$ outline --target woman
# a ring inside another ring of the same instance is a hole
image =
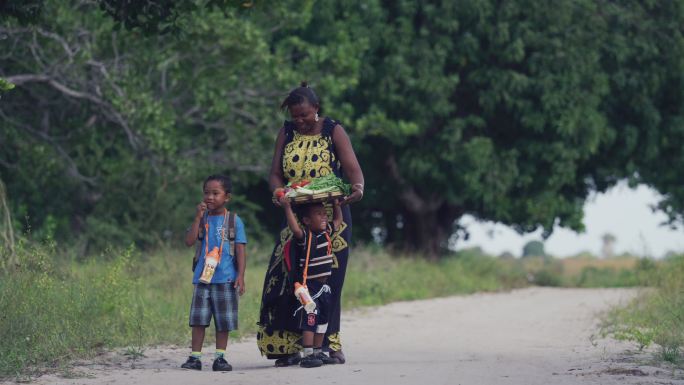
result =
[[[329,353],[332,362],[344,363],[345,359],[339,335],[340,325],[340,297],[345,275],[351,235],[351,216],[348,204],[360,200],[363,195],[364,182],[363,174],[345,130],[338,122],[318,114],[322,112],[320,102],[314,91],[303,82],[301,86],[291,91],[280,107],[288,111],[292,120],[285,122],[277,137],[269,179],[271,189],[274,195],[288,183],[322,176],[332,173],[345,178],[352,184],[352,192],[343,201],[343,224],[332,239],[335,262],[329,284],[334,294],[332,309],[324,344]],[[287,366],[299,363],[300,336],[293,313],[299,304],[286,281],[287,272],[283,260],[283,245],[293,236],[284,221],[265,275],[257,340],[261,353],[271,359],[276,359],[276,366]]]

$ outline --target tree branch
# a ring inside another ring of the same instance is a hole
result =
[[[66,163],[66,171],[68,176],[85,183],[92,187],[96,187],[96,178],[85,176],[78,170],[78,167],[74,161],[57,141],[46,133],[48,131],[46,127],[44,127],[43,131],[37,130],[26,124],[14,120],[9,117],[0,109],[0,116],[7,122],[19,128],[24,130],[50,144],[57,152]],[[46,113],[43,118],[43,125],[49,125],[49,118]]]
[[[390,175],[400,186],[399,198],[411,212],[420,212],[435,211],[441,206],[445,199],[434,194],[428,199],[421,197],[410,184],[404,179],[399,170],[398,165],[394,156],[390,155],[385,162]]]
[[[35,82],[40,82],[48,84],[57,90],[73,98],[88,100],[104,108],[103,112],[113,121],[122,127],[127,136],[129,143],[134,150],[139,150],[139,140],[133,132],[122,115],[108,103],[96,96],[91,94],[74,90],[56,81],[52,77],[45,75],[25,74],[7,77],[6,79],[18,86],[26,83]]]

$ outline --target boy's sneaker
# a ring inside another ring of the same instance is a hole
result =
[[[300,362],[300,366],[306,368],[310,368],[319,367],[323,365],[323,361],[316,356],[318,355],[312,354],[302,358]]]
[[[294,353],[280,358],[275,361],[275,366],[278,367],[285,367],[299,364],[301,357],[299,353]]]
[[[196,357],[190,356],[185,363],[181,365],[181,368],[188,369],[197,370],[201,370],[202,368],[202,364],[200,359]]]
[[[226,361],[224,357],[219,357],[214,360],[212,367],[212,371],[232,371],[232,366]]]
[[[320,359],[324,365],[337,364],[340,362],[335,358],[331,357],[326,354],[322,352],[318,352],[320,353],[315,354],[316,358]]]

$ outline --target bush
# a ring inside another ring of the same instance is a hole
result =
[[[604,321],[603,332],[622,340],[634,341],[642,349],[654,343],[660,346],[662,359],[674,363],[680,362],[681,350],[684,344],[684,254],[667,259],[656,271],[649,262],[644,262],[640,266],[653,289],[645,291],[627,306],[614,309],[609,313]]]
[[[54,244],[30,246],[20,242],[18,253],[21,264],[3,273],[0,282],[0,363],[0,375],[18,374],[45,364],[54,365],[106,346],[136,343],[141,346],[145,315],[145,311],[139,295],[139,283],[128,276],[125,272],[131,260],[131,250],[120,253],[108,265],[108,269],[101,269],[98,274],[76,278],[69,273],[58,270],[52,262],[55,252]]]

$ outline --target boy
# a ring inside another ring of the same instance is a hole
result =
[[[239,216],[229,213],[225,207],[231,198],[231,182],[228,177],[221,175],[210,175],[203,184],[203,201],[197,206],[195,218],[186,235],[185,244],[190,247],[198,240],[202,243],[198,249],[196,264],[193,269],[193,278],[194,290],[190,312],[190,319],[189,323],[192,328],[192,351],[190,356],[181,367],[186,369],[201,370],[201,351],[204,341],[205,331],[213,315],[216,332],[216,351],[212,369],[216,371],[232,371],[232,366],[225,360],[225,351],[227,346],[229,331],[237,329],[238,295],[244,294],[245,252],[246,237],[243,223]]]
[[[321,351],[327,326],[331,296],[331,289],[326,283],[331,273],[333,262],[331,235],[342,223],[342,212],[337,200],[333,204],[333,224],[329,226],[327,211],[323,203],[306,204],[298,208],[299,217],[304,228],[300,227],[287,197],[281,196],[280,202],[285,211],[288,226],[293,234],[293,241],[296,245],[292,263],[292,270],[294,281],[306,286],[311,297],[316,305],[315,310],[308,312],[302,305],[295,314],[300,317],[300,327],[302,331],[303,356],[300,362],[301,367],[310,368],[336,362]]]

